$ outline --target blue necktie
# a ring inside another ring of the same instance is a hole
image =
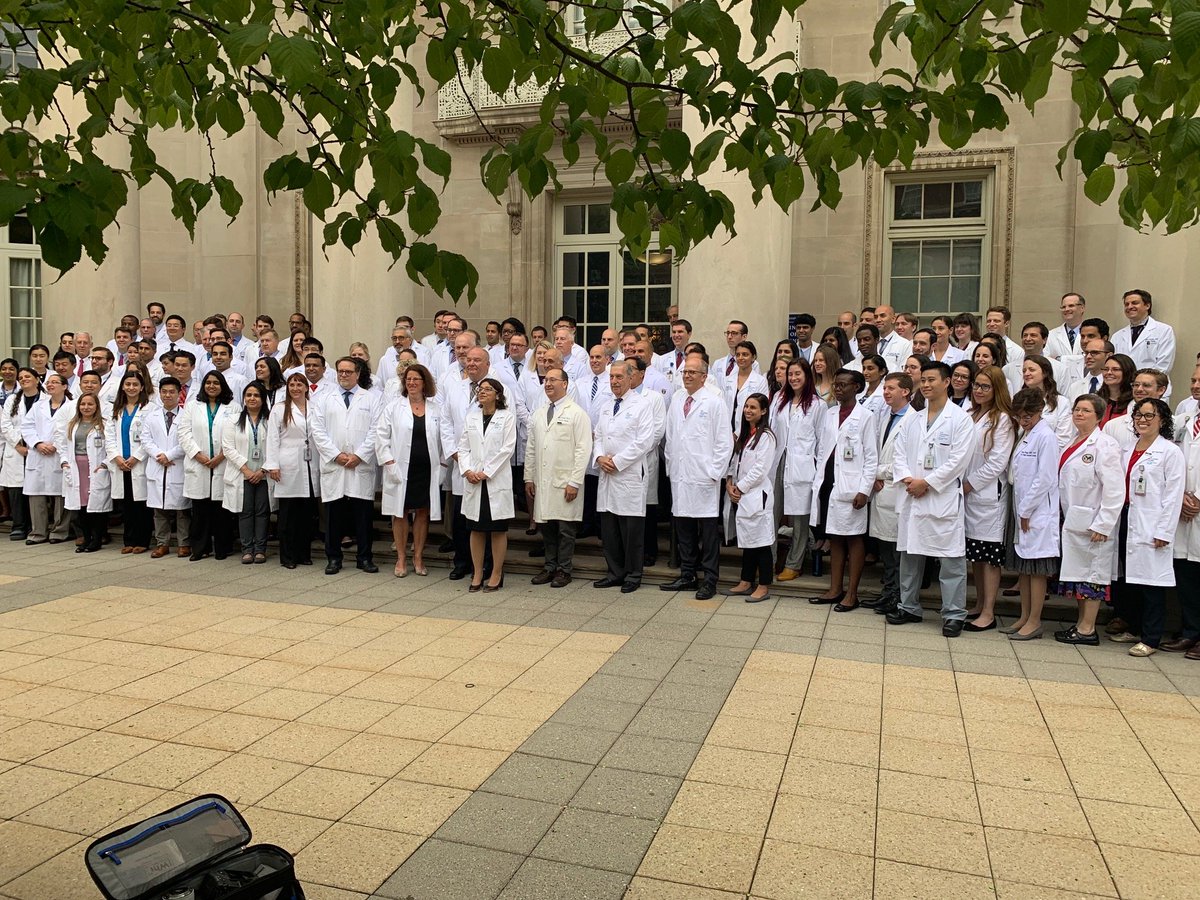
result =
[[[594,401],[598,388],[598,375],[594,375],[590,394],[590,398]]]
[[[345,408],[349,409],[353,392],[347,389],[344,393],[344,398]]]
[[[622,402],[622,398],[616,398],[614,405],[614,416],[616,416],[619,412],[620,407]]]

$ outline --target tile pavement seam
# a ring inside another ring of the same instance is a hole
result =
[[[984,826],[984,813],[978,787],[979,783],[975,771],[975,765],[973,756],[971,752],[971,739],[969,730],[965,726],[964,703],[962,694],[958,689],[957,677],[955,677],[955,695],[958,702],[959,714],[959,719],[963,726],[968,765],[971,773],[972,791],[975,798],[976,808],[979,814],[980,829],[984,837],[984,848],[994,893],[999,896],[999,882],[992,860],[991,846],[987,840],[987,832]]]

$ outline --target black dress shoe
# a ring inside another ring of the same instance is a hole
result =
[[[859,602],[853,605],[849,605],[839,602],[833,606],[833,611],[839,613],[843,613],[855,610],[864,605],[861,600]]]
[[[622,584],[621,589],[621,594],[627,594],[638,590],[641,585],[640,581],[627,581]]]
[[[699,587],[694,596],[696,600],[707,600],[713,598],[716,594],[716,587],[714,583],[706,582]]]
[[[964,628],[964,620],[948,620],[943,623],[942,633],[944,637],[953,638],[960,636]]]
[[[661,591],[672,591],[695,590],[698,588],[698,580],[694,577],[689,578],[681,576],[665,584],[659,586]]]
[[[592,582],[594,588],[602,589],[623,586],[623,579],[619,578],[606,577]]]
[[[882,597],[860,599],[859,604],[858,605],[866,609],[876,609],[884,602]]]
[[[845,597],[845,591],[841,591],[836,596],[831,598],[819,597],[811,597],[807,599],[810,604],[819,605],[840,604]]]
[[[293,562],[281,562],[281,564],[284,568],[291,569],[296,569],[297,564]]]
[[[342,563],[339,561],[331,561],[326,564],[325,571],[325,575],[334,575],[338,573],[342,570]]]
[[[994,618],[991,623],[985,626],[979,626],[973,621],[967,621],[963,627],[964,631],[972,633],[986,632],[997,628],[997,623]]]
[[[657,565],[657,557],[643,557],[643,566],[653,566]]]
[[[886,620],[888,624],[899,625],[910,623],[919,623],[923,621],[922,617],[907,612],[902,609],[898,609],[886,616]]]
[[[449,580],[460,580],[464,578],[469,574],[470,570],[466,568],[453,568],[448,575]]]
[[[371,561],[362,561],[357,563],[357,568],[362,571],[368,574],[377,574],[379,570],[378,566]]]
[[[1158,649],[1168,652],[1187,652],[1197,645],[1198,641],[1195,639],[1180,637],[1175,639],[1161,642]]]
[[[1090,646],[1099,646],[1099,637],[1096,630],[1089,634],[1080,634],[1077,630],[1075,626],[1072,626],[1065,630],[1055,632],[1054,637],[1057,642],[1068,644]]]
[[[454,544],[453,540],[446,540],[438,545],[437,550],[440,553],[449,553],[454,551]]]

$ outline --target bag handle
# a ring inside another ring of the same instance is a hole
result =
[[[117,853],[138,843],[150,836],[158,832],[187,821],[201,814],[215,809],[223,816],[226,812],[226,808],[216,800],[210,802],[180,815],[172,819],[152,825],[137,834],[99,852],[98,857],[111,859],[114,865],[122,865]]]

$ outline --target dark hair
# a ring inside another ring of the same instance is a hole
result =
[[[1132,289],[1123,293],[1122,300],[1130,296],[1138,296],[1144,301],[1148,309],[1152,310],[1152,297],[1149,291],[1142,289]]]
[[[999,368],[1003,368],[1007,363],[1007,353],[1006,346],[1001,342],[988,339],[985,337],[978,342],[976,350],[980,347],[985,346],[989,349],[992,355],[992,364]]]
[[[176,363],[181,359],[186,359],[193,367],[196,363],[196,357],[192,352],[184,350],[176,350],[173,355],[173,359]]]
[[[815,317],[809,313],[801,313],[795,318],[796,325],[804,325],[814,329],[817,323]]]
[[[738,320],[733,320],[731,319],[728,324],[731,325],[735,325],[740,327],[743,338],[749,335],[749,329],[745,322]]]
[[[843,329],[839,326],[835,325],[825,329],[819,343],[825,344],[828,337],[833,336],[835,340],[834,348],[837,353],[842,364],[850,362],[854,357],[853,353],[850,347],[848,339]]]
[[[32,354],[35,350],[42,350],[46,355],[49,362],[51,355],[49,348],[45,344],[35,343],[27,350],[27,358],[31,360]]]
[[[51,359],[52,364],[61,360],[68,360],[73,366],[77,361],[77,357],[71,352],[60,349],[54,353]]]
[[[289,335],[287,342],[287,348],[283,357],[279,360],[281,369],[289,369],[302,364],[302,358],[295,348],[295,339],[298,335],[303,336],[302,345],[304,341],[308,339],[308,334],[303,331],[296,331]]]
[[[1030,354],[1025,356],[1024,362],[1032,362],[1040,368],[1043,374],[1043,383],[1041,389],[1046,397],[1046,402],[1051,410],[1057,410],[1058,400],[1058,390],[1052,365],[1046,357],[1038,354]]]
[[[742,340],[735,346],[734,351],[744,348],[749,350],[754,358],[757,359],[757,350],[755,345],[750,340]]]
[[[495,390],[496,394],[496,407],[498,410],[507,409],[507,402],[503,384],[497,378],[490,376],[486,376],[480,380],[479,385],[487,384]]]
[[[1026,322],[1021,331],[1022,335],[1027,330],[1031,328],[1036,328],[1044,341],[1048,339],[1049,333],[1048,327],[1043,323],[1039,321]]]
[[[903,371],[889,372],[885,377],[883,381],[893,381],[897,383],[899,387],[908,391],[911,398],[914,388],[914,384],[910,375]]]
[[[148,313],[153,307],[157,307],[161,309],[165,312],[166,308],[164,304],[160,301],[150,301],[146,307]]]
[[[773,356],[778,357],[780,348],[785,345],[789,347],[791,351],[791,358],[797,358],[799,355],[799,349],[795,341],[789,338],[785,338],[778,341],[775,348]]]
[[[253,321],[258,322],[265,322],[273,331],[275,324],[273,318],[267,314],[258,314]]]
[[[962,359],[955,363],[950,368],[952,378],[954,370],[960,367],[966,367],[968,371],[968,380],[973,381],[979,370],[973,361],[966,359]],[[968,384],[967,396],[970,397],[971,389]]]
[[[265,385],[257,379],[248,383],[243,389],[241,400],[242,400],[242,408],[238,418],[238,427],[244,430],[248,418],[248,414],[245,405],[245,399],[247,392],[253,389],[258,393],[262,402],[262,409],[259,416],[269,415],[270,409],[270,395]]]
[[[689,335],[693,332],[693,327],[689,320],[682,318],[678,318],[669,326],[672,328],[676,326],[682,326]]]
[[[773,433],[769,424],[769,398],[760,392],[756,392],[747,397],[746,402],[753,400],[758,403],[762,411],[762,419],[752,438],[750,425],[745,416],[744,406],[741,412],[739,433],[733,449],[735,455],[746,449],[753,449],[757,445],[763,433]]]
[[[114,400],[112,418],[117,419],[125,405],[124,382],[130,378],[136,378],[141,388],[137,402],[138,406],[145,406],[150,401],[150,393],[148,381],[139,369],[128,368],[120,375],[119,390]]]
[[[1102,418],[1106,412],[1107,404],[1104,398],[1095,394],[1084,394],[1077,397],[1072,407],[1072,411],[1081,402],[1085,402],[1090,405],[1098,418]]]
[[[526,328],[520,319],[513,317],[504,318],[500,323],[501,329],[502,331],[505,324],[510,325],[515,333],[524,335],[526,332]]]
[[[181,382],[176,378],[172,376],[164,376],[159,382],[158,386],[159,390],[166,386],[173,386],[178,389],[182,388]]]
[[[1146,398],[1137,402],[1131,411],[1131,415],[1147,404],[1151,404],[1160,418],[1160,435],[1168,440],[1173,440],[1174,434],[1173,416],[1168,405],[1160,399],[1154,398]]]
[[[856,326],[855,333],[856,336],[864,331],[865,331],[874,337],[878,341],[880,337],[880,333],[878,327],[871,323],[861,323]]]
[[[292,423],[293,419],[293,403],[290,393],[285,390],[283,404],[282,425],[286,427]],[[291,383],[295,378],[303,385],[306,398],[309,391],[309,384],[305,375],[298,372],[293,372],[286,380],[285,387]]]
[[[978,342],[981,338],[977,316],[964,312],[955,316],[953,320],[952,326],[965,325],[970,326],[970,334],[969,341],[973,341]]]
[[[284,380],[282,374],[282,369],[278,360],[271,356],[264,356],[255,361],[254,366],[256,367],[259,362],[263,362],[266,366],[268,370],[268,379],[265,384],[268,391],[272,391],[276,390],[284,385]],[[232,396],[228,402],[232,402]]]
[[[770,394],[773,399],[779,396],[786,381],[786,363],[791,361],[777,354],[772,360],[768,371],[766,375]],[[783,381],[776,381],[776,374],[777,366],[781,361],[785,363],[785,375]]]
[[[220,371],[213,369],[206,373],[201,381],[200,390],[200,399],[207,405],[208,399],[204,394],[204,385],[209,379],[214,378],[217,380],[220,387],[220,391],[216,399],[217,405],[226,405],[233,402],[233,397],[231,389],[223,375]]]
[[[842,375],[850,376],[855,383],[857,391],[861,392],[865,389],[866,383],[865,377],[861,371],[848,369],[843,367],[836,370],[833,375],[833,381]]]
[[[180,325],[186,329],[187,323],[183,317],[177,314],[172,314],[165,317],[164,322],[177,321]]]
[[[1136,363],[1132,358],[1124,354],[1113,354],[1105,360],[1105,366],[1110,361],[1115,361],[1121,371],[1122,375],[1116,399],[1110,396],[1110,392],[1106,384],[1101,384],[1099,395],[1103,398],[1113,415],[1122,415],[1133,399],[1132,387],[1134,379],[1138,370]]]
[[[213,342],[210,348],[210,356],[211,354],[211,350],[220,347],[225,347],[232,355],[233,349],[232,345],[227,341],[223,340],[219,340]]]
[[[37,371],[28,366],[20,366],[18,369],[18,379],[21,372],[27,372],[33,376],[38,395],[44,391]],[[9,410],[9,415],[15,415],[24,393],[23,390],[15,393],[13,403]]]
[[[404,397],[408,396],[407,389],[405,381],[409,372],[415,372],[421,376],[423,383],[423,393],[426,398],[434,397],[436,394],[436,382],[432,374],[428,368],[418,362],[410,365],[405,368],[400,380],[400,396]]]
[[[370,390],[373,383],[369,367],[364,361],[356,357],[347,356],[339,359],[335,363],[335,371],[337,364],[345,360],[352,362],[355,366],[357,371],[357,383],[360,388],[364,390]]]
[[[881,370],[882,376],[886,377],[888,370],[887,360],[879,354],[867,354],[862,358],[861,363],[864,367],[868,361],[872,363]],[[866,378],[864,371],[863,373],[864,379]]]
[[[1097,329],[1102,338],[1106,340],[1110,338],[1110,327],[1106,320],[1102,318],[1095,317],[1084,319],[1081,323],[1080,328],[1089,327],[1093,327]]]
[[[2,367],[6,364],[10,364],[19,370],[20,366],[19,362],[14,358],[8,357],[0,360],[0,367]]]
[[[1048,401],[1047,395],[1041,388],[1022,387],[1012,399],[1011,410],[1014,418],[1018,418],[1022,415],[1042,412]]]

